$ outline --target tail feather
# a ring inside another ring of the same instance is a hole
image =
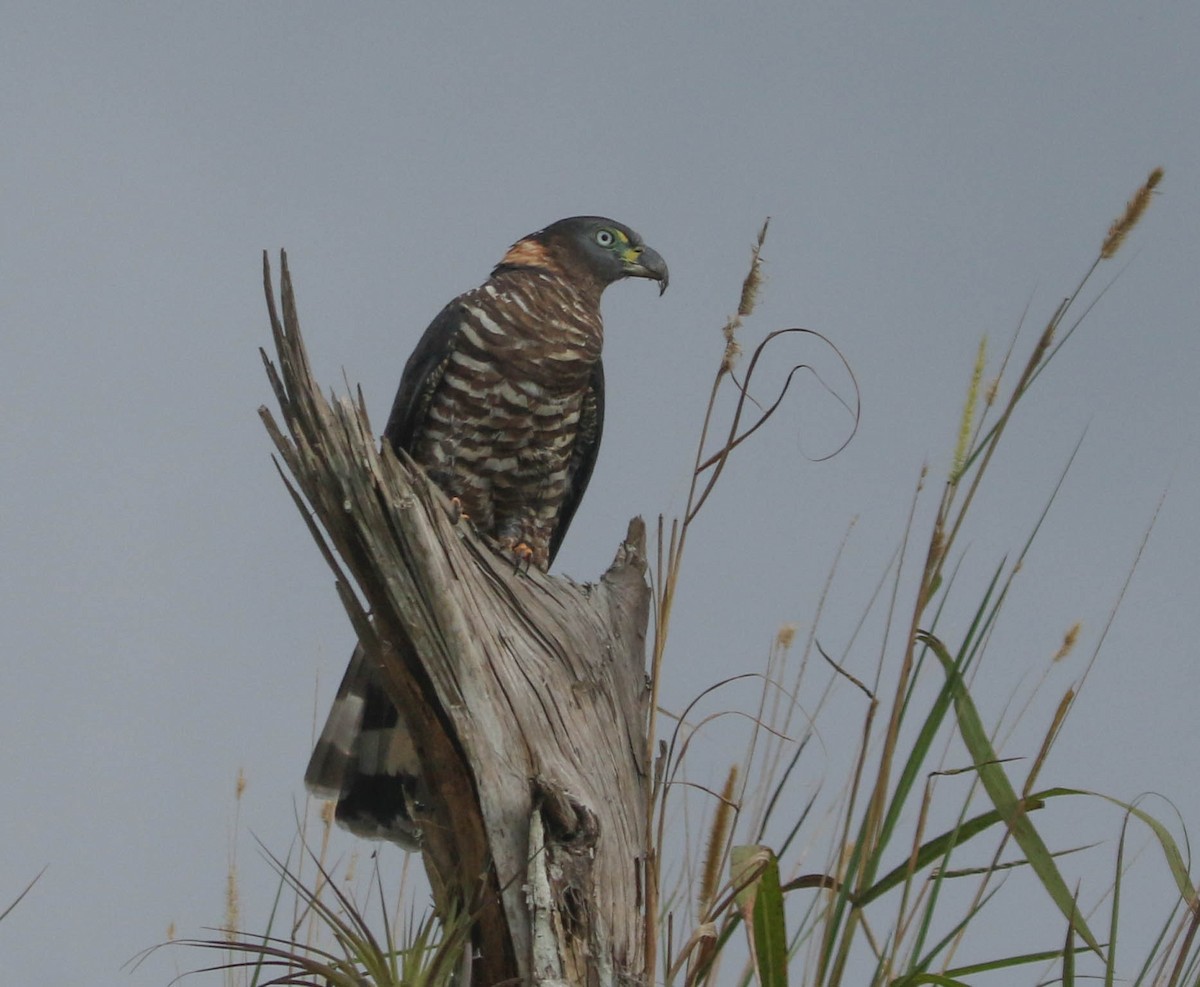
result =
[[[412,807],[417,804],[418,762],[410,733],[383,687],[379,669],[360,646],[355,649],[305,773],[305,784],[315,797],[337,801],[336,820],[359,837],[389,840],[409,850],[419,850],[421,831],[412,818]]]

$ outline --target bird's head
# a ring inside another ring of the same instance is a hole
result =
[[[534,267],[577,278],[586,278],[602,289],[609,284],[627,277],[646,278],[659,281],[660,295],[666,290],[669,275],[666,263],[658,252],[644,244],[640,236],[624,224],[603,217],[581,216],[560,220],[520,240],[506,254],[497,268]]]

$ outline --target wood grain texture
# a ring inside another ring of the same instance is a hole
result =
[[[441,914],[468,908],[474,916],[472,983],[609,984],[640,982],[643,959],[639,869],[644,852],[647,702],[644,649],[649,606],[642,521],[632,520],[611,567],[593,585],[515,568],[512,561],[475,535],[421,471],[377,446],[361,397],[326,400],[312,376],[305,352],[285,255],[282,259],[282,319],[275,306],[268,262],[264,254],[264,279],[279,364],[262,354],[287,433],[266,407],[259,410],[286,468],[285,482],[336,579],[338,591],[363,648],[382,666],[391,698],[411,728],[430,798],[417,819],[424,833],[424,860]]]

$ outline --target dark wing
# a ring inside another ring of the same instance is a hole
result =
[[[603,429],[604,405],[604,375],[602,363],[597,361],[593,370],[582,402],[576,436],[568,469],[568,486],[550,539],[548,565],[552,563],[586,490],[596,461]]]
[[[386,439],[394,449],[411,452],[422,430],[432,397],[443,376],[452,353],[461,318],[461,308],[457,299],[445,307],[428,326],[406,364],[384,433]]]

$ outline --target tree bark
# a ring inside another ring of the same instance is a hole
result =
[[[285,253],[282,259],[282,321],[276,311],[268,260],[264,253],[264,281],[280,368],[262,354],[288,433],[284,434],[267,408],[259,411],[294,483],[283,477],[337,580],[337,589],[364,649],[382,665],[392,700],[412,732],[428,797],[414,808],[423,832],[423,856],[441,917],[472,915],[472,983],[609,985],[643,981],[641,868],[646,830],[646,740],[648,695],[643,654],[649,606],[643,523],[634,518],[610,568],[592,585],[521,569],[472,531],[420,469],[376,445],[361,395],[325,400],[312,376],[302,341]]]

